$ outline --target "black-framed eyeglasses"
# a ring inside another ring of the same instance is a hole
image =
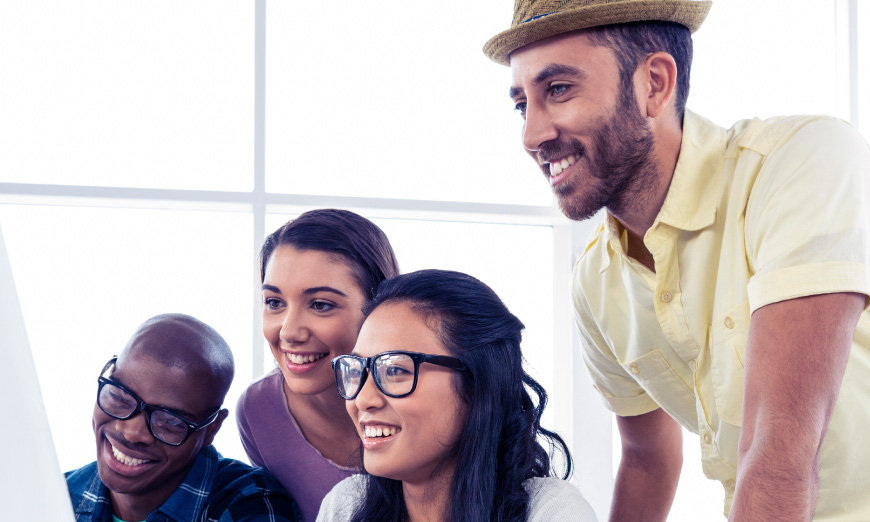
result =
[[[151,434],[158,440],[170,446],[180,446],[194,433],[210,425],[218,418],[221,408],[216,411],[199,423],[188,420],[165,408],[148,404],[135,394],[124,386],[104,376],[117,361],[117,355],[108,362],[100,373],[97,400],[98,407],[106,414],[118,420],[129,420],[141,412],[145,413],[146,423]]]
[[[404,351],[387,351],[368,358],[351,355],[343,355],[332,359],[332,365],[339,394],[346,400],[351,400],[356,397],[364,385],[368,374],[371,373],[378,389],[387,396],[397,398],[408,396],[416,389],[420,364],[426,362],[459,371],[468,371],[467,367],[457,358],[448,356],[435,355]]]

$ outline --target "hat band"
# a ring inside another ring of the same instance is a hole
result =
[[[556,11],[558,12],[544,13],[546,14],[537,15],[520,22],[521,24],[525,23],[545,17],[550,15],[559,13],[562,11]]]

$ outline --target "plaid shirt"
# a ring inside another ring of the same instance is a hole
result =
[[[300,520],[295,503],[276,480],[261,468],[253,468],[239,461],[222,457],[211,445],[201,450],[183,483],[162,505],[147,517],[146,522],[293,522]],[[101,481],[97,469],[97,463],[93,463],[65,474],[77,522],[112,522],[112,516],[109,492]]]

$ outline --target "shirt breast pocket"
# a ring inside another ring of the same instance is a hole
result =
[[[694,392],[678,373],[672,367],[659,349],[656,348],[637,358],[623,363],[623,367],[658,405],[682,425],[691,431],[697,432],[697,418]]]
[[[711,370],[716,407],[721,420],[735,426],[742,426],[744,375],[744,362],[750,322],[749,301],[747,300],[715,318],[712,327]]]

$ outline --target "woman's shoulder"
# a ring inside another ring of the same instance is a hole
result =
[[[237,405],[237,410],[241,410],[249,408],[254,408],[263,405],[265,400],[267,404],[279,398],[283,403],[283,376],[278,367],[274,369],[250,383],[240,396]]]
[[[526,481],[524,485],[530,496],[530,501],[528,522],[541,522],[555,520],[569,520],[579,522],[597,522],[597,518],[592,508],[576,486],[567,481],[552,477],[536,477]]]
[[[366,483],[364,475],[353,475],[336,484],[324,499],[317,517],[317,522],[342,522],[350,520],[357,506],[364,496]]]

